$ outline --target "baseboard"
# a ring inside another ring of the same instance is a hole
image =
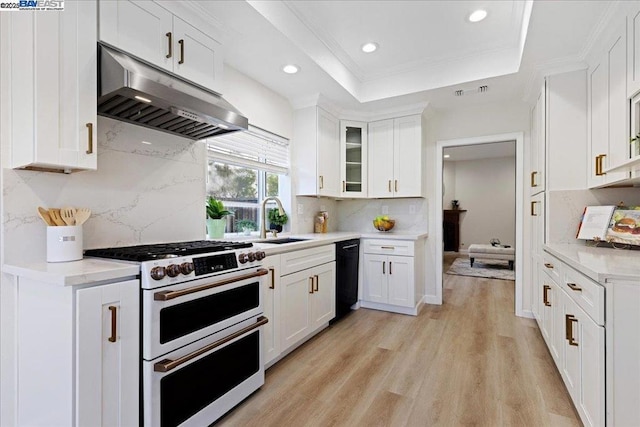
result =
[[[519,316],[519,317],[535,319],[535,317],[532,311],[530,310],[523,310]]]
[[[438,300],[438,299],[436,296],[426,295],[423,298],[423,303],[425,304],[438,305],[442,305],[442,302]]]

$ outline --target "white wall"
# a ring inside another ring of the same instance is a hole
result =
[[[456,162],[452,161],[444,161],[443,164],[443,183],[444,187],[443,202],[443,209],[451,209],[451,201],[456,199]]]
[[[436,141],[515,132],[524,132],[524,146],[529,147],[529,106],[523,102],[514,102],[510,103],[499,103],[466,107],[461,104],[460,108],[443,110],[427,109],[422,115],[428,125],[423,127],[424,137],[426,141],[427,157],[426,174],[426,190],[428,199],[433,200],[437,197],[442,197],[442,188],[436,189]],[[443,244],[429,237],[427,244],[426,272],[427,276],[427,297],[435,297],[436,293],[435,262],[435,250]],[[523,306],[530,307],[528,284],[525,281],[523,292],[524,297]],[[435,227],[442,226],[430,220],[429,227],[429,236],[435,236]],[[435,203],[430,203],[428,211],[430,218],[435,218]],[[525,244],[524,258],[528,259],[529,255]],[[528,230],[528,222],[524,222],[524,229]],[[464,98],[459,101],[464,104]],[[460,184],[456,183],[456,190]]]
[[[515,245],[515,158],[511,157],[482,159],[455,162],[455,199],[459,199],[460,209],[467,210],[460,216],[460,248],[465,251],[470,244],[479,243],[488,244],[491,238],[498,238],[504,244]]]

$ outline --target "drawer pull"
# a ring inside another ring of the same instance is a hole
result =
[[[319,276],[317,275],[314,276],[315,281],[314,292],[318,292],[319,290]]]
[[[110,312],[111,316],[111,334],[109,338],[108,339],[109,342],[116,342],[117,340],[117,307],[113,306],[109,306],[108,308]]]
[[[390,260],[389,265],[389,274],[392,275],[392,263]]]
[[[312,294],[314,293],[314,282],[313,277],[309,277],[310,288],[309,293]]]
[[[530,185],[532,187],[537,187],[536,179],[537,171],[533,171],[531,172]]]
[[[269,289],[275,289],[275,270],[274,268],[270,268],[268,269],[271,275],[271,284],[269,285]]]
[[[546,285],[544,285],[543,288],[543,301],[544,305],[550,307],[551,305],[551,304],[548,299],[548,292],[551,288],[550,286]]]
[[[168,39],[168,53],[166,56],[167,60],[168,59],[172,57],[172,33],[167,31],[166,36]]]
[[[582,288],[575,284],[576,283],[571,283],[567,282],[567,286],[570,288],[574,291],[582,291]]]
[[[393,191],[391,189],[391,180],[388,180],[388,192],[389,192]]]
[[[393,250],[396,248],[393,246],[381,246],[381,249],[388,249]]]
[[[531,201],[531,216],[538,216],[536,212],[536,208],[535,206],[537,202],[535,201]]]
[[[395,192],[398,192],[398,180],[395,180],[394,188]]]
[[[382,266],[383,274],[386,274],[385,267],[386,262],[384,261],[383,260]]]
[[[88,132],[88,147],[86,151],[86,154],[92,154],[93,152],[93,124],[91,123],[86,123],[86,125]]]
[[[574,340],[573,333],[573,322],[578,322],[578,319],[573,315],[568,314],[566,315],[565,316],[565,325],[566,339],[571,346],[579,346],[578,342]]]
[[[185,55],[184,44],[184,40],[182,39],[178,41],[178,42],[180,46],[180,59],[178,62],[178,64],[183,64],[185,61]]]
[[[554,268],[553,264],[549,263],[544,263],[544,266],[547,268],[552,269]]]

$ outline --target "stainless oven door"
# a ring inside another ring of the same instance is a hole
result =
[[[265,317],[260,316],[242,322],[210,336],[151,361],[143,361],[144,405],[144,426],[205,426],[211,424],[264,384],[264,371],[262,350],[263,327],[268,321]]]
[[[237,272],[229,273],[156,289],[142,291],[143,307],[142,332],[143,340],[142,357],[146,360],[150,360],[203,338],[248,318],[263,314],[261,283],[268,271],[262,268],[254,268]]]

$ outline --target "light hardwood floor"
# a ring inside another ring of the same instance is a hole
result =
[[[222,426],[436,426],[480,425],[485,426],[573,426],[581,424],[534,320],[518,318],[514,315],[514,287],[511,281],[482,279],[444,274],[444,304],[440,306],[425,306],[417,317],[360,309],[325,330],[267,371],[265,385],[216,424]],[[445,257],[445,271],[453,258]]]

